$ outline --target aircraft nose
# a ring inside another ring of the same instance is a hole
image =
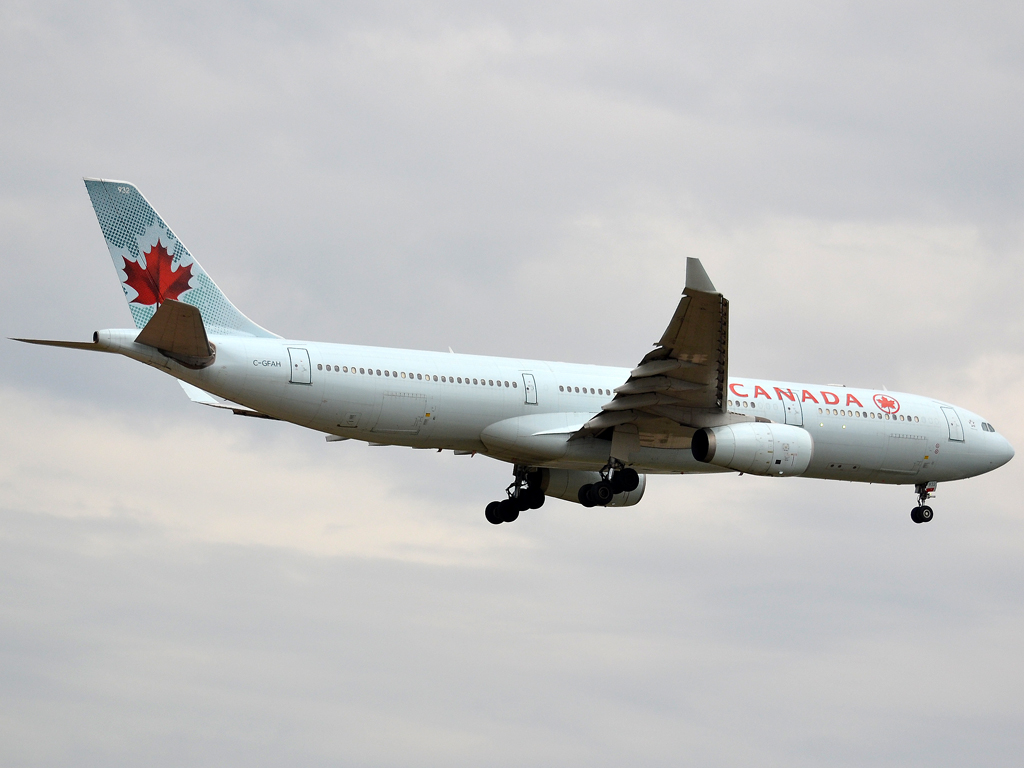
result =
[[[1014,457],[1015,453],[1014,449],[1007,439],[1000,436],[1002,444],[995,448],[996,458],[998,462],[998,467],[1010,461]]]

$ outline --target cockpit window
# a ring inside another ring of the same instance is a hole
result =
[[[982,422],[982,426],[983,430],[990,432],[997,432],[991,424],[986,422]]]

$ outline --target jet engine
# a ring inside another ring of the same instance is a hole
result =
[[[582,486],[599,482],[601,478],[600,473],[593,471],[588,471],[542,468],[541,473],[541,487],[546,496],[561,498],[579,504],[579,491]],[[636,489],[614,495],[607,506],[612,507],[632,506],[640,501],[645,491],[646,479],[645,474],[639,474],[639,484]]]
[[[755,422],[747,422],[702,429],[695,433],[691,442],[691,448],[694,458],[698,461],[750,474],[770,476],[795,476],[803,474],[808,468],[813,452],[813,441],[810,433],[800,427],[783,424]]]

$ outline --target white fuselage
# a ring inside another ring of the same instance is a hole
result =
[[[608,461],[610,441],[591,437],[569,440],[569,436],[600,411],[631,372],[624,368],[277,339],[210,336],[217,349],[214,365],[193,371],[134,341],[137,331],[100,331],[110,349],[156,366],[197,387],[267,415],[326,433],[375,443],[482,453],[502,460],[535,466],[598,470]],[[961,479],[993,470],[1013,457],[1013,447],[976,414],[936,399],[903,393],[732,377],[727,411],[740,416],[802,426],[813,438],[813,459],[803,476],[865,482],[903,484]],[[632,463],[638,471],[652,473],[704,473],[724,470],[695,460],[685,442],[662,446],[644,444]]]

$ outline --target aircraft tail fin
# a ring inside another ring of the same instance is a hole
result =
[[[212,334],[269,337],[277,337],[249,319],[233,305],[133,184],[127,182],[87,178],[85,184],[137,328],[144,328],[165,301],[176,300],[199,309],[204,327]]]

